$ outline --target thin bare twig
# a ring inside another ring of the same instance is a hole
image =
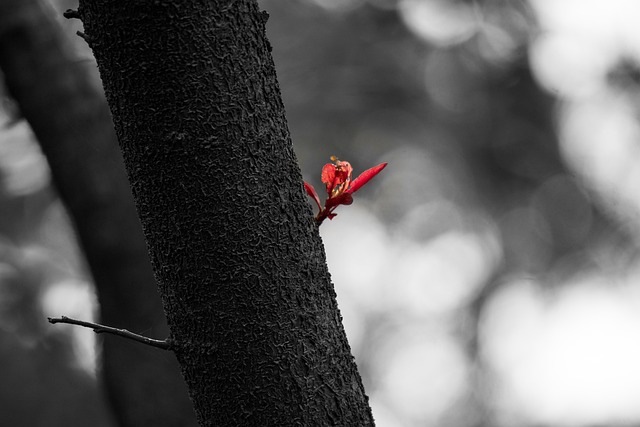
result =
[[[119,329],[90,322],[75,319],[64,316],[60,317],[54,318],[49,317],[48,320],[51,324],[62,323],[76,325],[91,328],[96,333],[107,333],[115,335],[135,341],[154,347],[166,350],[172,350],[172,343],[170,339],[162,340],[154,339],[130,332],[130,331],[123,329]]]

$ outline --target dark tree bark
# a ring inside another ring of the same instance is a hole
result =
[[[250,425],[254,426],[317,425],[367,426],[374,425],[367,399],[343,329],[318,230],[303,191],[301,174],[292,148],[265,29],[266,13],[259,11],[255,0],[157,0],[151,1],[81,0],[78,12],[99,67],[134,196],[150,251],[171,334],[171,338],[201,426]]]
[[[96,77],[89,72],[87,63],[78,60],[65,36],[51,15],[53,11],[38,0],[0,0],[0,67],[3,71],[7,87],[34,131],[50,164],[54,183],[72,218],[97,289],[102,322],[152,334],[162,337],[168,330],[154,278],[148,259],[148,254],[131,195],[107,104]],[[122,427],[196,425],[194,413],[174,357],[153,354],[154,350],[114,337],[105,337],[102,358],[105,382],[116,418]]]

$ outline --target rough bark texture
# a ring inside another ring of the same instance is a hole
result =
[[[144,240],[131,195],[107,104],[96,78],[90,73],[86,62],[78,61],[71,48],[69,41],[52,17],[53,11],[38,0],[0,0],[0,64],[9,90],[36,134],[50,165],[54,182],[72,218],[97,288],[102,322],[163,338],[168,332]],[[105,380],[115,416],[121,426],[186,426],[197,424],[175,357],[113,337],[105,337],[102,358]]]
[[[153,1],[81,0],[79,10],[87,38],[97,59],[138,210],[149,247],[176,352],[201,426],[257,426],[316,425],[365,426],[374,425],[367,399],[343,329],[320,238],[302,188],[302,181],[290,140],[274,68],[265,34],[266,13],[260,13],[255,0],[217,0]]]

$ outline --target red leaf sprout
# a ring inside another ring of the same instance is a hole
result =
[[[349,162],[339,160],[336,156],[331,156],[332,163],[328,163],[322,168],[321,179],[326,186],[327,198],[323,207],[322,207],[319,196],[311,184],[304,182],[304,188],[308,195],[313,198],[318,207],[318,213],[315,218],[319,226],[326,218],[333,219],[337,214],[332,212],[340,205],[350,205],[353,201],[352,195],[386,167],[387,163],[382,163],[365,171],[352,181],[352,175],[353,169]]]

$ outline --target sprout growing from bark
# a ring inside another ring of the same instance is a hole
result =
[[[352,195],[386,167],[387,163],[383,163],[366,170],[352,181],[352,176],[353,168],[349,162],[340,160],[335,156],[331,156],[332,163],[328,163],[322,168],[321,179],[326,187],[327,197],[323,207],[316,191],[313,186],[305,181],[304,186],[305,190],[309,196],[313,198],[318,207],[318,213],[315,218],[319,226],[326,218],[333,219],[337,214],[333,212],[339,205],[350,205],[353,201]]]

